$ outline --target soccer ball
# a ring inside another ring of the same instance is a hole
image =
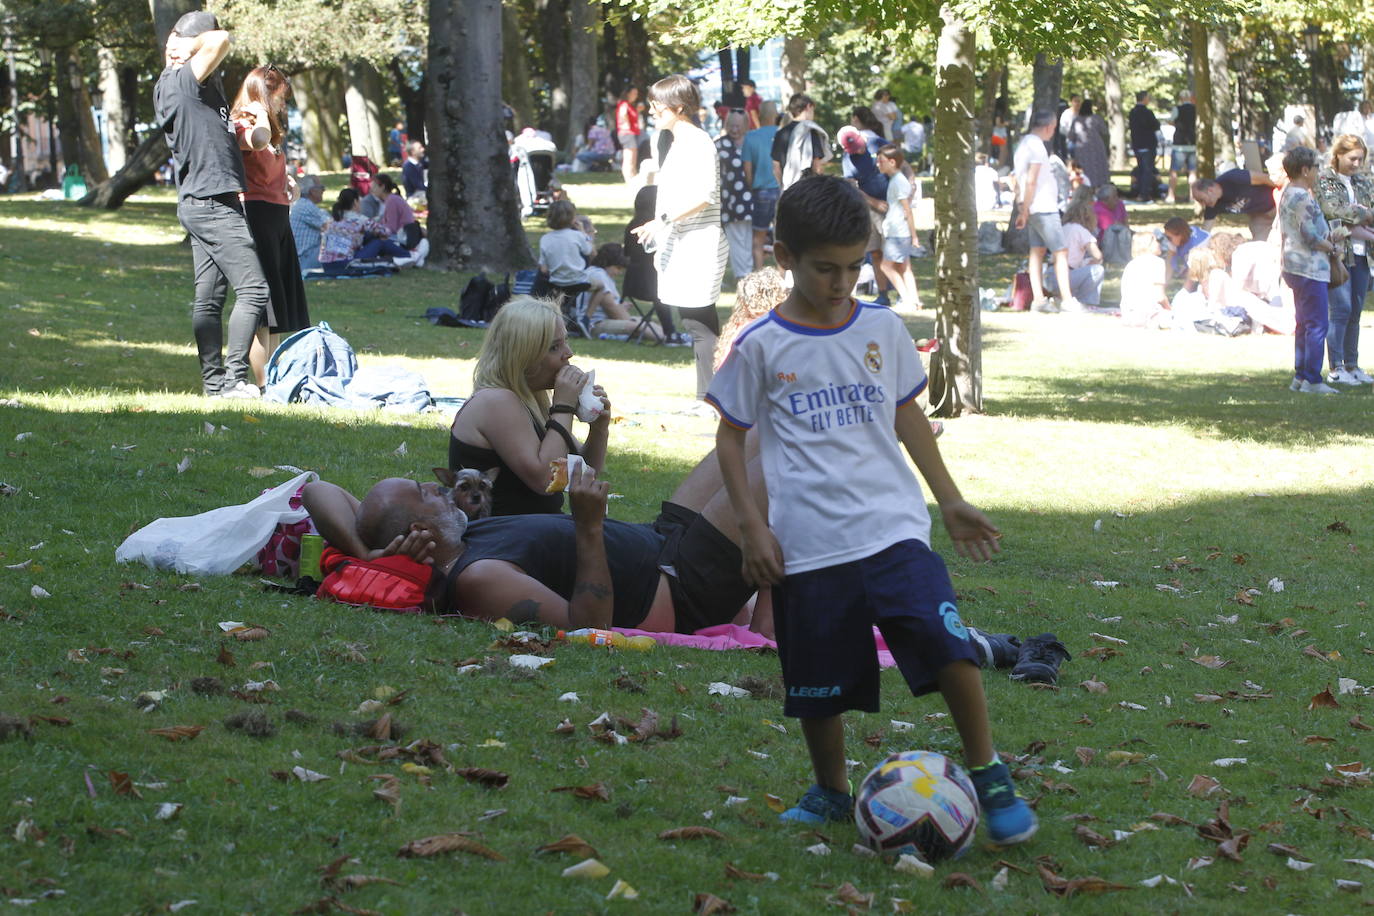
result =
[[[979,821],[979,805],[972,781],[962,768],[941,754],[929,751],[916,750],[894,753],[869,772],[861,784],[856,797],[855,818],[860,833],[869,846],[880,853],[891,854],[912,853],[931,864],[959,856],[971,845]]]

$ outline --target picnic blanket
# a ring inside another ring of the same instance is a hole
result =
[[[616,632],[631,636],[643,635],[651,637],[660,644],[718,651],[737,649],[777,649],[777,643],[746,627],[732,624],[723,624],[701,629],[691,634],[653,632],[630,628],[614,628]],[[895,661],[878,629],[874,626],[873,633],[876,645],[879,665],[884,668],[895,666]]]

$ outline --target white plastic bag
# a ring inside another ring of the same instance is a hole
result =
[[[292,509],[289,502],[301,485],[319,479],[315,472],[305,472],[263,493],[247,504],[222,507],[194,516],[158,519],[130,535],[116,550],[116,562],[141,561],[155,569],[164,569],[192,575],[226,575],[232,573],[257,553],[280,523],[294,523],[309,516],[304,508]]]

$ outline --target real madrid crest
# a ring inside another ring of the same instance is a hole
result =
[[[867,345],[867,350],[864,356],[864,362],[868,370],[876,374],[880,372],[882,368],[882,355],[878,343],[870,341]]]

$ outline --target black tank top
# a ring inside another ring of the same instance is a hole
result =
[[[509,468],[494,449],[475,446],[461,441],[451,432],[449,446],[448,467],[454,471],[464,468],[486,471],[492,468],[500,468],[493,485],[493,516],[507,516],[541,514],[561,514],[564,502],[564,493],[548,494],[531,490],[513,469]],[[536,434],[542,440],[546,432],[531,418]]]
[[[461,613],[464,609],[454,604],[452,596],[453,582],[470,564],[487,558],[508,561],[565,599],[571,600],[576,578],[575,522],[570,515],[528,515],[520,517],[488,518],[470,522],[463,539],[467,548],[449,572],[446,588],[449,606]],[[651,525],[627,523],[608,519],[602,524],[609,571],[614,585],[613,624],[618,627],[636,627],[647,617],[659,580],[658,558],[665,540]]]
[[[1191,102],[1178,105],[1178,113],[1175,122],[1175,132],[1172,143],[1176,146],[1193,146],[1197,145],[1196,128],[1196,108]]]

